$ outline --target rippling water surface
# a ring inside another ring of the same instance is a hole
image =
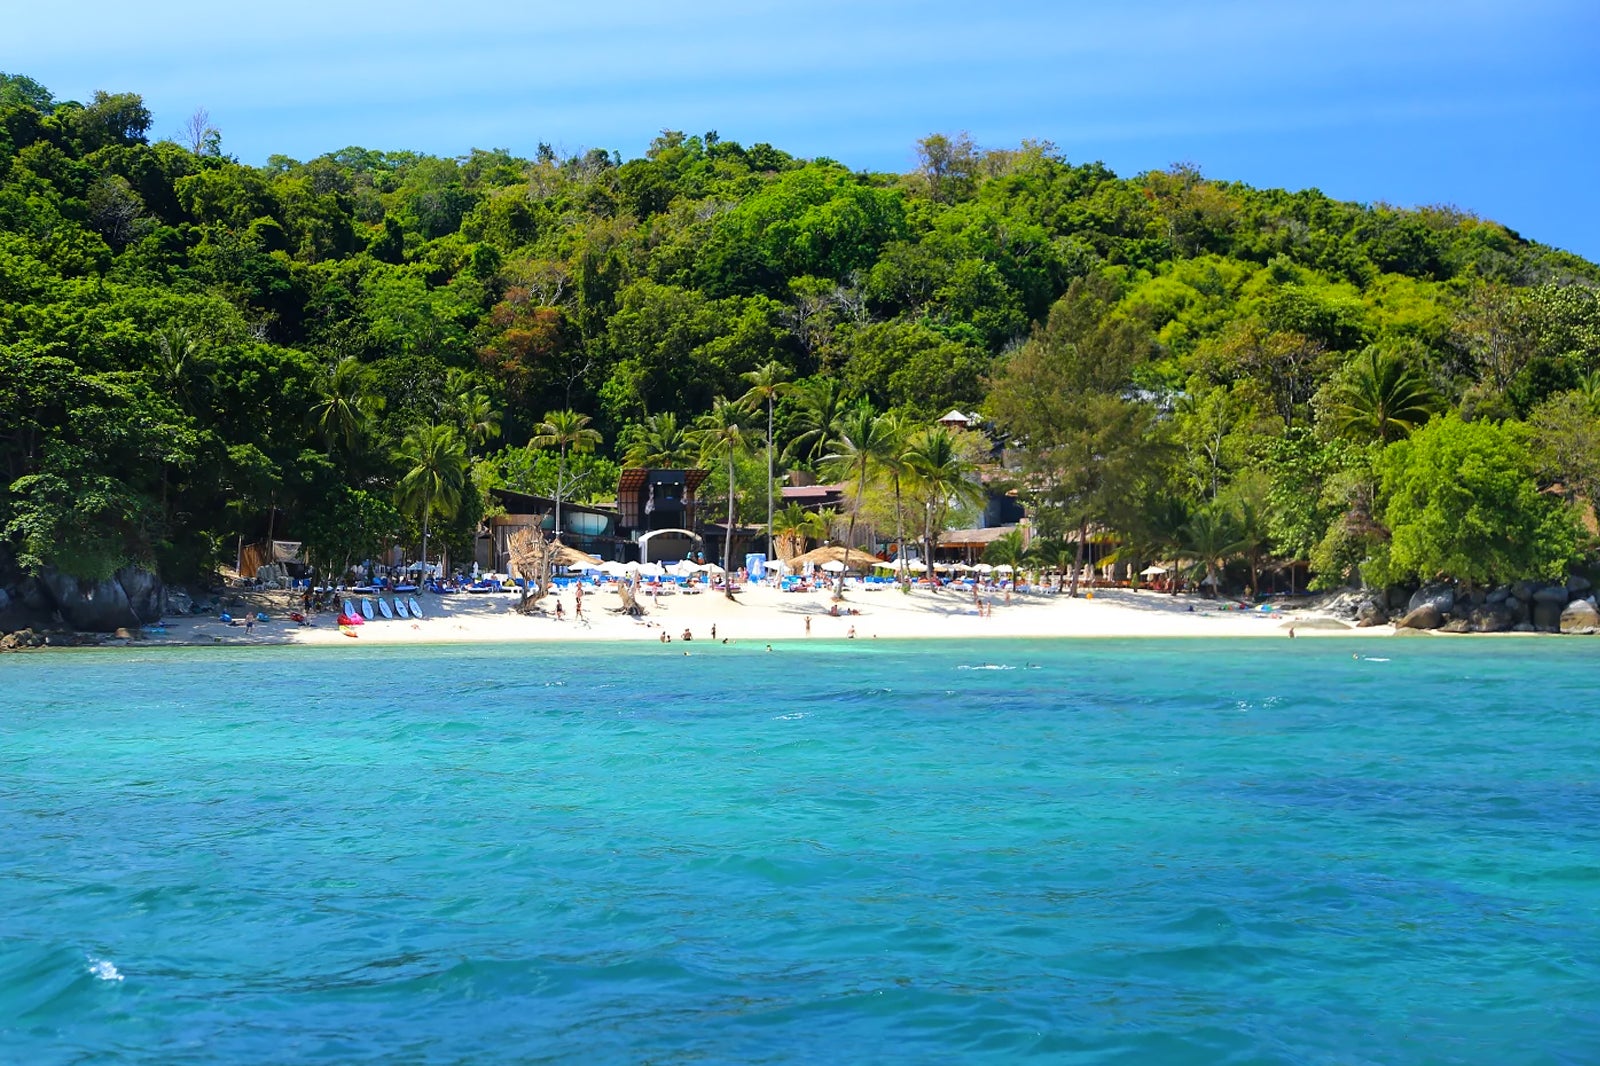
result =
[[[1600,644],[1578,641],[889,643],[674,646],[121,651],[0,658],[0,1060],[22,1062],[609,1062],[1582,1063],[1600,1056]]]

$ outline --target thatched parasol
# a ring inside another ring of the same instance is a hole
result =
[[[818,566],[826,562],[839,562],[853,570],[865,570],[882,564],[882,560],[857,549],[847,549],[842,546],[824,546],[798,556],[787,561],[786,565],[792,570],[798,571],[808,563]]]

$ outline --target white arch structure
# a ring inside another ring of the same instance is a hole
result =
[[[648,547],[648,542],[653,538],[662,534],[677,534],[688,538],[694,542],[703,545],[703,539],[699,534],[687,529],[670,527],[651,531],[639,535],[637,539],[640,549],[640,563],[650,562]]]

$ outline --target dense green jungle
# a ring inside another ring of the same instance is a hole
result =
[[[1600,267],[1456,207],[1361,204],[1212,178],[1188,163],[1125,178],[1045,142],[990,149],[952,132],[906,146],[910,173],[872,173],[758,144],[664,130],[644,153],[476,150],[457,158],[357,148],[251,166],[234,159],[203,111],[165,138],[138,94],[97,92],[88,103],[61,100],[23,74],[0,77],[0,576],[59,573],[99,579],[132,565],[184,582],[232,562],[239,537],[292,536],[326,567],[424,536],[464,554],[498,486],[581,501],[612,498],[621,466],[706,466],[706,513],[766,523],[769,439],[777,480],[798,471],[848,484],[848,506],[830,521],[783,508],[774,524],[788,535],[853,539],[873,551],[974,520],[984,487],[1016,493],[1033,528],[1026,550],[1047,563],[1097,537],[1130,560],[1183,559],[1232,585],[1261,587],[1266,569],[1297,561],[1317,585],[1556,578],[1592,550],[1600,453]],[[936,424],[952,407],[977,416],[972,431]]]

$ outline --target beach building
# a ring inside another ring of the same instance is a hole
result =
[[[699,468],[680,469],[626,468],[620,474],[617,493],[618,533],[629,542],[630,557],[642,562],[692,559],[721,560],[724,540],[729,536],[725,522],[703,520],[697,494],[710,472]],[[748,527],[734,525],[733,557],[739,557],[758,531]]]
[[[520,528],[537,527],[547,534],[555,532],[555,498],[494,488],[489,494],[505,511],[486,520],[477,545],[476,562],[484,569],[504,573],[509,571],[511,538]],[[624,561],[628,542],[619,532],[620,513],[615,509],[574,503],[565,499],[561,503],[562,542],[570,547],[605,560]]]

